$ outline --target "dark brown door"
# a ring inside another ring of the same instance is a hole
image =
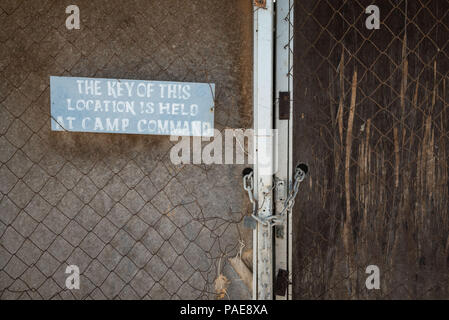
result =
[[[294,97],[294,155],[295,161],[308,162],[311,175],[302,187],[294,209],[294,296],[298,299],[448,298],[448,257],[449,243],[447,142],[448,130],[447,99],[449,3],[441,0],[403,1],[385,1],[302,0],[296,2],[295,10]],[[365,22],[369,15],[364,12],[373,2],[380,10],[380,29],[367,30]],[[365,284],[367,278],[366,267],[376,265],[380,271],[380,290],[368,290]]]

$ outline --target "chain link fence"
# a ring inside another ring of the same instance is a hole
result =
[[[226,261],[239,251],[241,243],[251,247],[251,233],[241,228],[242,217],[250,210],[241,185],[242,166],[218,165],[172,165],[169,155],[172,144],[167,137],[52,132],[50,126],[49,75],[201,82],[216,83],[216,129],[251,127],[251,58],[252,10],[250,1],[222,1],[80,0],[75,3],[80,8],[81,30],[67,30],[65,8],[74,3],[67,1],[45,0],[34,1],[0,0],[0,299],[212,299],[216,297],[215,280],[222,272],[228,281],[225,298],[250,299],[250,295]],[[65,285],[67,265],[77,265],[81,270],[80,290],[68,290]]]
[[[353,0],[295,1],[294,73],[295,77],[295,159],[309,163],[311,172],[295,206],[294,257],[294,294],[297,299],[441,299],[449,297],[448,270],[449,253],[448,184],[448,61],[449,2],[445,0],[381,0],[375,1]],[[371,265],[378,266],[380,271],[380,290],[368,290],[365,282],[369,275],[365,269]],[[364,13],[369,5],[376,5],[380,11],[380,29],[369,30],[364,22],[374,12]]]

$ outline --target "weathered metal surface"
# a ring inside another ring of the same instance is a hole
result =
[[[273,0],[267,0],[267,10],[254,10],[254,17],[254,103],[254,153],[255,157],[254,170],[254,196],[257,201],[257,209],[256,216],[263,219],[273,216],[273,182],[274,156],[273,109],[273,86],[274,76],[272,67],[274,51],[273,29],[274,25],[274,5]],[[254,281],[256,287],[253,291],[253,298],[263,300],[271,300],[273,296],[273,227],[259,223],[254,234],[254,242],[253,247],[258,247],[255,251],[255,259],[253,267]]]
[[[275,207],[275,214],[278,215],[284,210],[286,200],[292,184],[292,155],[290,149],[292,145],[291,133],[292,121],[284,121],[291,119],[292,105],[291,93],[293,89],[292,72],[293,25],[293,0],[276,1],[276,73],[275,94],[278,99],[275,105],[275,126],[278,131],[279,138],[276,144],[276,149],[275,160],[277,169],[275,176],[277,187],[274,192],[276,196]],[[291,262],[291,212],[288,211],[281,225],[275,226],[275,274],[279,270],[287,270],[288,274],[287,284],[288,286],[288,295],[276,295],[274,299],[291,299],[291,283],[290,279],[292,274]]]
[[[290,118],[290,92],[281,91],[283,92],[279,92],[279,120],[289,120]]]
[[[313,299],[423,299],[430,298],[445,299],[449,297],[448,274],[449,223],[448,216],[448,111],[447,82],[449,54],[447,32],[449,27],[447,19],[449,7],[447,1],[404,1],[400,2],[376,1],[381,13],[380,30],[365,29],[366,9],[372,1],[324,1],[306,0],[295,2],[295,36],[294,155],[297,161],[306,161],[310,166],[310,175],[298,197],[294,212],[294,293],[296,298]],[[380,290],[368,290],[364,284],[368,276],[365,272],[368,265],[377,265],[380,270]]]
[[[67,1],[0,1],[0,225],[0,299],[215,299],[214,282],[220,272],[232,282],[225,288],[230,299],[248,299],[251,295],[225,258],[237,255],[241,241],[251,249],[251,233],[242,228],[242,219],[251,209],[241,187],[242,165],[172,165],[169,155],[172,144],[167,137],[118,134],[99,134],[51,131],[49,75],[121,79],[155,79],[160,81],[211,82],[216,84],[215,128],[251,128],[252,124],[252,44],[252,3],[239,0],[222,1],[218,0],[183,1],[138,0],[134,1],[108,0],[76,1],[81,13],[81,29],[68,31],[65,27]],[[79,265],[81,275],[80,290],[67,290],[65,268],[71,264]]]

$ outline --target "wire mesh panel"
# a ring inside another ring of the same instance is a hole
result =
[[[222,272],[226,280],[219,293],[222,297],[249,298],[249,293],[227,264],[228,257],[235,255],[242,243],[251,246],[251,234],[239,226],[247,207],[241,185],[241,166],[225,165],[172,165],[169,154],[173,143],[166,137],[52,132],[50,126],[49,75],[199,82],[212,82],[216,84],[215,128],[245,128],[251,126],[251,3],[237,1],[157,1],[81,0],[76,2],[80,9],[81,30],[67,30],[65,9],[72,1],[18,1],[0,0],[0,299],[210,299],[216,297],[216,279]],[[80,290],[67,290],[65,268],[70,265],[77,265],[81,271]]]
[[[448,214],[448,101],[447,97],[449,2],[440,0],[363,1],[359,0],[295,1],[295,40],[294,44],[295,108],[294,152],[296,160],[308,162],[311,170],[309,180],[300,193],[294,212],[294,292],[296,298],[314,299],[391,298],[403,299],[448,298],[449,225]],[[365,11],[371,4],[379,8],[380,29],[369,29],[374,10]],[[368,266],[378,266],[380,273],[380,287],[373,289],[370,285],[372,270]]]

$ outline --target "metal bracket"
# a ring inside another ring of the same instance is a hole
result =
[[[287,185],[286,181],[282,180],[277,180],[276,183],[275,193],[276,195],[276,201],[283,202],[286,200],[287,194]]]
[[[279,269],[276,279],[275,284],[275,295],[280,296],[285,296],[287,292],[288,285],[289,279],[288,271],[287,270]]]
[[[266,0],[254,0],[254,5],[257,7],[261,8],[266,9]]]
[[[275,225],[275,232],[276,238],[280,239],[284,239],[285,234],[284,229],[284,225]]]
[[[290,92],[279,92],[279,120],[290,120]]]
[[[276,201],[280,207],[284,204],[288,196],[288,187],[287,189],[288,183],[284,180],[276,179],[275,184],[276,184],[275,193]],[[275,234],[276,238],[281,239],[283,239],[285,235],[284,229],[284,225],[282,224],[277,224],[279,225],[275,225]]]

